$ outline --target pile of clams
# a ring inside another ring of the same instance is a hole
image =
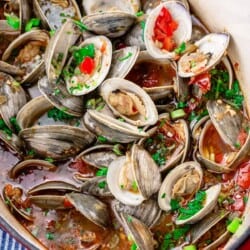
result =
[[[174,249],[231,249],[235,241],[234,232],[247,228],[245,217],[250,207],[248,200],[250,185],[250,124],[245,107],[244,98],[227,54],[231,34],[219,30],[211,34],[191,12],[187,1],[174,0],[168,1],[59,0],[11,1],[3,0],[0,4],[0,37],[9,40],[8,44],[0,45],[0,146],[1,176],[0,225],[29,249],[129,249],[133,250]]]

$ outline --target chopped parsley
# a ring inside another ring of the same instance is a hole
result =
[[[137,17],[140,17],[144,15],[144,12],[142,11],[138,11],[136,14]]]
[[[89,44],[83,47],[78,49],[74,49],[73,53],[73,57],[75,60],[77,65],[78,65],[87,57],[89,57],[94,58],[95,54],[95,47],[93,43]]]
[[[97,137],[97,140],[100,142],[104,143],[108,141],[106,137],[100,135],[100,136]]]
[[[179,209],[180,207],[179,201],[175,199],[171,199],[170,204],[172,212],[173,211],[175,211]]]
[[[138,248],[137,244],[134,242],[131,246],[130,250],[137,250]]]
[[[18,30],[20,27],[20,20],[16,15],[12,14],[8,14],[4,13],[5,16],[7,21],[7,24],[13,28],[13,29]]]
[[[51,118],[55,120],[53,121],[66,121],[70,120],[74,118],[75,117],[66,113],[62,110],[60,110],[56,108],[52,108],[52,109],[48,111],[47,116],[48,114],[48,118]]]
[[[11,137],[12,135],[12,131],[8,128],[3,119],[0,119],[0,130],[2,130],[6,135]]]
[[[47,233],[46,234],[46,238],[49,240],[54,240],[54,234],[50,232],[49,232]]]
[[[32,30],[33,27],[39,27],[39,26],[41,22],[41,20],[37,18],[34,18],[30,19],[27,23],[25,27],[25,32],[30,32],[28,31]]]
[[[10,120],[10,122],[14,128],[14,130],[17,132],[15,133],[19,133],[21,130],[21,129],[16,119],[16,117],[11,117]]]
[[[75,23],[73,24],[76,24],[81,31],[85,31],[88,30],[87,26],[81,22],[76,20],[72,21]]]
[[[166,193],[163,193],[161,196],[162,200],[163,199],[166,197]]]
[[[167,148],[166,147],[162,147],[156,151],[152,156],[153,159],[158,166],[160,166],[165,165],[166,161],[166,156],[165,158],[167,150]]]
[[[195,197],[192,201],[188,202],[187,207],[183,208],[184,207],[181,207],[178,209],[179,213],[178,220],[185,220],[191,217],[197,213],[203,208],[203,204],[206,198],[206,192],[204,191],[198,191],[195,196]]]
[[[53,158],[49,157],[45,158],[44,160],[50,163],[53,163],[54,162]]]
[[[104,189],[105,188],[107,183],[105,182],[107,181],[103,181],[98,183],[98,187],[101,189]]]
[[[123,146],[119,144],[115,144],[113,147],[113,151],[116,155],[120,156],[124,155],[122,151],[121,152],[122,147]]]
[[[96,176],[106,176],[108,171],[108,168],[107,167],[103,167],[101,168],[96,172]]]
[[[138,186],[136,181],[133,181],[132,184],[132,188],[134,192],[137,192],[138,190]]]
[[[185,42],[182,43],[178,46],[180,47],[178,47],[174,50],[176,54],[183,54],[181,53],[185,52],[186,48],[186,46]]]
[[[127,52],[129,53],[123,57],[117,59],[120,61],[120,62],[126,60],[132,56],[133,54],[131,52]]]

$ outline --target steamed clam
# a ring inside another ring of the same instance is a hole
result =
[[[0,46],[0,53],[3,57],[0,63],[0,146],[1,175],[0,224],[4,223],[29,249],[139,249],[143,250],[164,249],[182,249],[194,245],[198,249],[214,249],[222,246],[236,230],[235,223],[243,230],[248,221],[249,205],[246,201],[250,191],[249,120],[240,84],[235,77],[231,63],[226,55],[230,34],[219,30],[211,34],[194,15],[186,0],[153,1],[149,0],[99,0],[95,1],[55,0],[38,0],[31,2],[11,0],[5,0],[0,3],[0,38],[8,36]],[[27,19],[26,3],[34,5],[34,15],[42,21],[39,28]],[[20,25],[16,31],[6,26],[10,19],[3,13],[20,18]],[[23,30],[25,24],[32,28]],[[25,13],[19,14],[20,6]]]

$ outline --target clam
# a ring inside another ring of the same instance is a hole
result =
[[[23,191],[20,188],[16,187],[11,186],[13,185],[8,184],[4,187],[3,194],[3,198],[5,201],[10,207],[10,209],[20,215],[20,216],[28,221],[33,221],[34,219],[34,217],[27,213],[23,207],[22,206],[21,196]]]
[[[2,140],[8,147],[10,149],[18,155],[21,156],[23,155],[23,143],[20,138],[16,135],[12,133],[11,137],[10,135],[9,135],[5,132],[0,130],[0,140]]]
[[[3,61],[0,61],[0,71],[8,74],[19,76],[23,76],[25,73],[25,71],[24,70],[19,68],[19,67],[9,64]]]
[[[104,136],[108,141],[113,142],[127,143],[135,141],[142,138],[150,136],[149,135],[149,134],[141,130],[137,127],[127,123],[114,118],[110,115],[104,114],[95,110],[88,110],[84,116],[84,123],[89,130],[95,134],[99,136]]]
[[[47,45],[49,40],[49,36],[47,32],[40,30],[32,30],[21,35],[11,43],[5,51],[2,57],[2,60],[14,65],[15,66],[20,68],[20,69],[25,71],[25,74],[20,78],[21,83],[26,82],[33,82],[37,80],[39,76],[43,73],[44,69],[44,60],[43,58],[45,49]],[[18,53],[17,57],[13,57],[13,53]]]
[[[243,160],[248,154],[249,149],[250,145],[250,139],[249,134],[245,132],[248,126],[248,120],[244,117],[242,113],[236,110],[231,106],[227,104],[220,100],[215,101],[209,101],[207,104],[209,115],[211,119],[207,121],[202,130],[199,139],[199,145],[198,143],[199,151],[197,154],[197,159],[201,162],[211,171],[219,173],[226,173],[234,170]]]
[[[135,14],[140,8],[140,1],[137,0],[132,2],[126,0],[116,1],[112,0],[108,0],[102,1],[98,0],[94,2],[90,0],[82,0],[83,6],[87,15],[83,17],[82,22],[87,26],[88,30],[100,35],[104,35],[110,37],[118,37],[124,35],[128,29],[132,26],[136,19]]]
[[[17,81],[9,75],[4,73],[0,72],[0,114],[5,123],[8,127],[12,129],[14,127],[13,126],[10,121],[11,118],[16,117],[17,113],[26,102],[26,95],[23,89]]]
[[[165,211],[170,211],[171,209],[170,203],[171,199],[185,197],[190,198],[198,191],[201,186],[203,176],[203,172],[199,163],[195,162],[186,162],[179,165],[170,171],[165,178],[161,186],[160,190],[158,194],[158,203],[161,209]]]
[[[46,73],[49,81],[52,82],[57,80],[62,72],[64,66],[68,56],[69,50],[76,42],[80,36],[80,32],[73,20],[69,19],[68,19],[62,26],[54,35],[51,39],[46,49],[45,56],[44,61],[45,59],[45,63]]]
[[[203,249],[210,250],[214,249],[219,246],[227,240],[230,236],[230,232],[227,231],[226,226],[226,220],[229,213],[228,211],[222,210],[217,210],[219,211],[214,211],[206,216],[204,219],[192,227],[190,234],[191,234],[191,238],[192,244],[194,244],[199,247],[202,247]],[[213,241],[209,243],[205,243],[207,239],[210,239]],[[213,240],[211,238],[211,235],[216,235]],[[218,228],[220,228],[219,232]]]
[[[1,8],[1,12],[6,14],[9,15],[14,15],[19,18],[20,22],[19,27],[16,29],[9,25],[8,24],[6,20],[0,20],[0,30],[5,32],[8,33],[21,32],[19,31],[24,30],[24,26],[27,21],[29,20],[30,14],[30,8],[28,2],[28,0],[23,0],[11,1],[7,0],[9,1],[1,1],[5,3],[3,3],[0,8]]]
[[[213,210],[217,203],[217,201],[221,188],[221,184],[217,184],[213,186],[212,186],[205,191],[206,195],[206,199],[200,211],[190,217],[186,219],[179,219],[177,216],[176,222],[175,220],[176,225],[191,224],[193,224],[202,219],[209,213]]]
[[[117,155],[114,151],[114,146],[112,145],[106,145],[102,144],[104,145],[99,145],[91,147],[84,151],[75,158],[83,160],[86,163],[92,166],[99,168],[104,167],[102,166],[108,167],[110,163],[116,159],[117,159]]]
[[[67,90],[65,83],[62,78],[56,81],[49,81],[47,77],[45,76],[39,80],[38,83],[38,87],[40,91],[50,103],[62,111],[63,109],[65,113],[78,117],[82,117],[84,110],[83,99],[80,97],[71,95]]]
[[[118,77],[119,78],[123,78],[126,76],[133,66],[135,62],[136,61],[140,51],[138,46],[130,46],[114,51],[112,55],[112,61],[110,69],[108,76],[108,78],[114,78]]]
[[[28,160],[25,160],[18,163],[14,166],[11,169],[9,174],[10,178],[14,179],[16,178],[25,171],[31,168],[37,167],[39,168],[46,169],[49,171],[55,171],[57,167],[53,164],[47,161],[36,159],[32,159]]]
[[[64,70],[64,75],[67,86],[68,91],[73,95],[83,95],[88,93],[92,91],[98,87],[106,77],[108,73],[111,64],[112,52],[112,45],[109,39],[103,36],[95,36],[87,39],[77,47],[73,53],[73,57],[70,58],[69,61]],[[92,60],[93,65],[93,69],[89,70],[80,65],[80,69],[78,64],[84,63],[86,59]],[[80,58],[83,51],[91,52],[92,56],[85,56],[84,58]]]
[[[147,50],[149,54],[153,57],[157,58],[170,59],[176,59],[176,54],[174,50],[176,47],[180,46],[183,42],[187,42],[191,38],[192,30],[192,26],[191,17],[189,13],[183,5],[183,4],[178,1],[167,1],[162,3],[153,10],[150,13],[147,19],[145,27],[144,35],[144,39]],[[160,14],[163,10],[168,10],[171,15],[173,19],[177,24],[177,28],[173,33],[172,42],[173,46],[166,48],[164,44],[160,41],[155,38],[155,33],[156,21]]]
[[[208,29],[205,27],[195,15],[191,15],[192,21],[192,35],[190,41],[192,43],[193,43],[198,40],[199,40],[207,34],[209,33]]]
[[[56,30],[60,28],[67,18],[79,19],[81,18],[81,14],[77,3],[75,0],[62,0],[64,1],[56,0],[34,0],[33,3],[34,13],[35,11],[36,16],[40,18],[44,27],[49,28],[52,30]]]
[[[178,87],[179,83],[179,78],[176,71],[177,66],[175,62],[172,62],[166,59],[158,59],[154,58],[146,51],[141,51],[133,67],[128,74],[127,73],[125,78],[137,84],[143,88],[150,96],[153,100],[157,100],[163,98],[164,98],[174,91],[179,93],[180,88]]]
[[[184,77],[191,77],[203,73],[207,71],[220,62],[221,58],[225,55],[227,48],[229,44],[230,37],[228,33],[210,33],[194,43],[197,48],[196,50],[191,52],[192,53],[187,53],[182,56],[178,62],[178,72],[179,76]]]
[[[107,176],[107,183],[111,192],[115,197],[118,200],[124,204],[133,206],[137,206],[147,199],[153,194],[158,191],[161,182],[161,178],[160,173],[158,168],[148,153],[140,147],[138,145],[134,144],[131,151],[131,155],[119,157],[109,165],[109,168]]]
[[[106,228],[109,224],[110,218],[109,220],[109,215],[107,205],[96,198],[92,196],[84,194],[76,193],[65,194],[66,199],[75,207],[76,211],[77,210],[83,215],[90,220],[96,224],[104,228]]]
[[[138,206],[131,206],[125,205],[120,202],[116,200],[113,200],[111,204],[112,209],[114,212],[116,217],[120,223],[121,224],[122,224],[121,213],[125,213],[129,215],[131,215],[136,218],[142,222],[150,228],[154,226],[157,222],[159,219],[161,214],[161,210],[158,205],[156,201],[154,199],[150,199],[143,202],[143,203]]]
[[[83,129],[71,126],[63,125],[46,125],[44,126],[35,126],[28,128],[24,129],[20,132],[20,136],[24,141],[27,148],[32,149],[41,157],[50,157],[56,160],[62,160],[77,155],[81,151],[94,140],[93,135]]]
[[[154,127],[147,131],[151,135],[147,139],[143,139],[138,143],[141,145],[149,152],[159,167],[161,172],[165,171],[171,168],[177,164],[184,162],[187,155],[190,143],[189,132],[188,126],[185,120],[181,119],[174,122],[169,119],[169,114],[164,113],[159,116],[159,120],[157,126]]]
[[[95,196],[104,197],[112,197],[112,195],[108,187],[108,185],[106,185],[106,177],[104,176],[99,176],[91,178],[86,179],[85,177],[84,182],[81,186],[81,192]],[[80,180],[82,179],[77,177],[79,177],[80,176],[76,174],[74,176],[75,179]]]
[[[134,217],[130,215],[125,213],[121,213],[122,224],[128,237],[135,243],[138,249],[149,250],[153,250],[154,248],[154,239],[150,231],[146,225],[139,220]]]
[[[138,126],[152,125],[155,124],[158,118],[158,114],[155,106],[149,95],[142,89],[138,86],[132,82],[125,80],[121,78],[110,78],[105,81],[100,88],[100,93],[103,98],[115,115],[122,118],[129,123]]]

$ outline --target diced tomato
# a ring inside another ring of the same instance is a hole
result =
[[[81,72],[85,74],[91,74],[93,71],[95,67],[95,62],[93,58],[89,57],[85,57],[85,58],[81,63],[79,66]]]
[[[247,134],[244,130],[241,130],[237,138],[237,142],[241,145],[240,146],[244,145],[248,135]]]
[[[231,173],[226,173],[222,174],[222,180],[224,181],[228,181],[234,178],[235,172],[229,172]]]
[[[217,153],[219,154],[215,154],[215,162],[217,163],[221,163],[223,160],[224,154],[222,153]]]
[[[189,85],[192,84],[196,84],[201,90],[203,94],[207,93],[211,88],[211,76],[208,72],[204,72],[206,73],[203,73],[194,77],[192,77],[189,83]]]
[[[237,173],[236,178],[237,184],[241,187],[245,189],[246,189],[250,188],[250,162],[245,162],[247,163],[243,163],[240,167]]]
[[[163,49],[164,49],[168,51],[172,51],[176,46],[175,42],[174,42],[173,38],[169,37],[165,37],[163,44]]]
[[[95,170],[88,164],[86,163],[81,159],[79,159],[71,163],[69,167],[72,169],[73,169],[86,176],[87,178],[87,176],[91,177],[92,175],[92,178],[95,174]]]
[[[67,208],[72,208],[73,206],[70,201],[66,198],[64,200],[64,207]]]
[[[162,50],[163,49],[164,49],[168,51],[173,51],[176,46],[176,44],[173,38],[173,34],[174,32],[178,27],[178,23],[175,21],[173,19],[171,15],[171,14],[167,8],[163,7],[161,10],[159,15],[156,20],[154,30],[153,40],[156,41],[156,40],[162,42],[163,44]]]

